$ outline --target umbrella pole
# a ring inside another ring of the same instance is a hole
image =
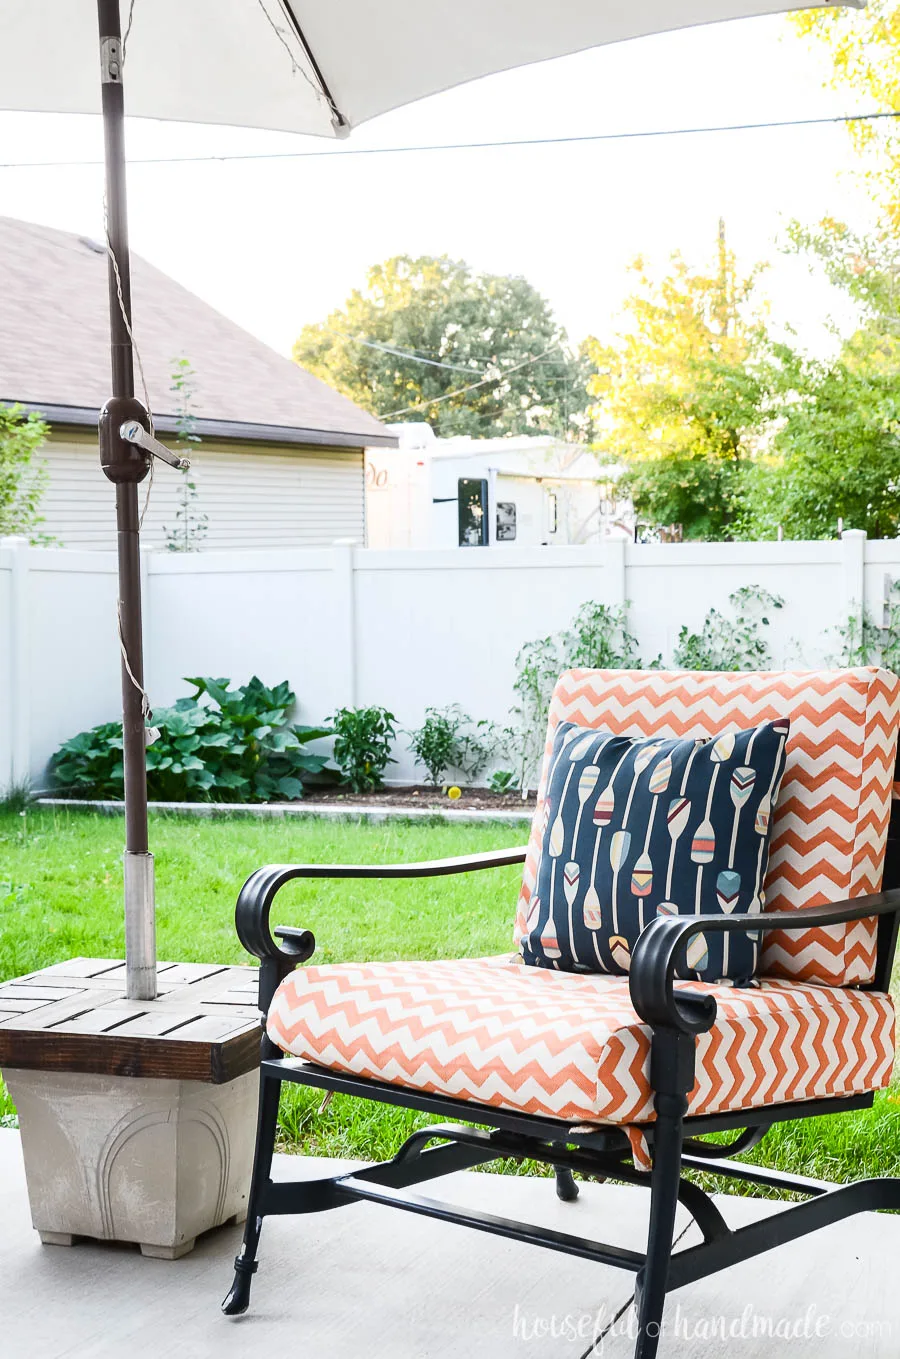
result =
[[[134,399],[134,362],[129,328],[132,313],[125,180],[123,63],[119,0],[98,0],[106,188],[110,336],[113,396],[101,416],[100,434],[102,470],[116,485],[119,599],[118,604],[122,660],[123,754],[126,839],[124,857],[126,994],[129,999],[151,1000],[156,997],[156,963],[154,867],[148,844],[145,717],[144,713],[138,486],[149,468],[149,457],[122,440],[118,432],[122,420],[130,418],[146,423],[146,414]]]

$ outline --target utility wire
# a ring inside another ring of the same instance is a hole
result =
[[[752,123],[667,128],[636,131],[421,145],[274,152],[209,154],[186,156],[138,157],[129,160],[128,165],[183,164],[353,157],[455,151],[499,149],[610,142],[837,125],[900,118],[900,111],[891,110],[803,119],[774,120]],[[102,166],[102,160],[48,160],[25,162],[0,162],[0,169],[39,168],[77,168]]]
[[[457,390],[417,403],[412,406],[380,415],[379,419],[387,421],[401,415],[429,409],[433,406],[491,383],[503,381],[507,376],[534,363],[560,348],[559,344],[555,344],[540,354],[529,358],[492,376],[488,376]]]
[[[356,344],[397,357],[438,368],[472,374],[474,370],[470,367],[434,360],[387,345],[338,332],[324,326],[318,326],[317,329],[330,336],[351,343]]]

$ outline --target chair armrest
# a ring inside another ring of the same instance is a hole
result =
[[[295,966],[311,957],[315,947],[314,936],[307,930],[276,929],[275,933],[283,940],[285,947],[280,947],[273,937],[269,923],[270,910],[276,895],[287,882],[296,879],[403,879],[445,876],[523,863],[527,852],[527,846],[447,859],[390,865],[323,865],[319,864],[269,865],[256,870],[245,882],[237,901],[235,919],[238,936],[245,949],[262,961],[270,959],[282,965],[285,975]]]
[[[630,991],[632,1002],[640,1017],[650,1025],[674,1029],[687,1035],[707,1032],[715,1021],[716,1005],[713,997],[675,991],[675,969],[691,937],[700,932],[736,932],[779,929],[792,930],[840,924],[900,912],[900,888],[885,892],[793,911],[738,915],[657,916],[643,931],[634,948],[630,971]]]

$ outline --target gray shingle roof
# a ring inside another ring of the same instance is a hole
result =
[[[192,404],[201,431],[230,437],[267,438],[290,443],[391,444],[397,442],[377,419],[245,331],[143,259],[132,256],[132,276],[135,335],[140,348],[154,412],[164,430],[177,409],[170,387],[173,358],[187,357],[193,369]],[[83,237],[0,216],[0,401],[13,401],[43,409],[67,410],[73,422],[90,422],[110,394],[107,305],[107,266],[105,250]],[[136,373],[137,396],[142,394]]]

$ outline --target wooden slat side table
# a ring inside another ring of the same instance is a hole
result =
[[[45,1243],[71,1244],[79,1237],[138,1242],[145,1254],[174,1259],[190,1250],[200,1232],[244,1216],[253,1149],[261,1019],[256,1005],[257,971],[254,967],[159,963],[157,1001],[133,1002],[124,997],[125,970],[122,961],[79,958],[0,984],[0,1067],[18,1111],[33,1223]]]

